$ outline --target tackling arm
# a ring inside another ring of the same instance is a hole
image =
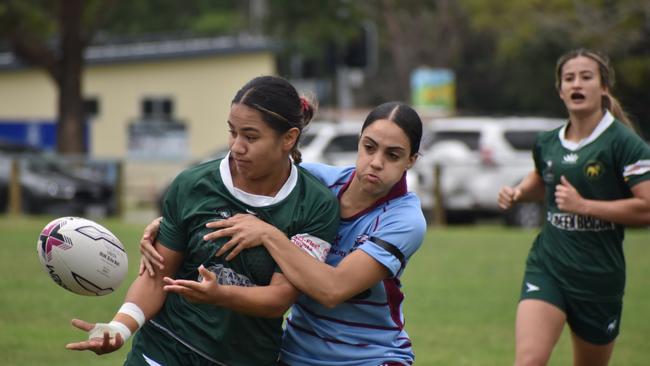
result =
[[[364,252],[360,250],[355,251],[347,256],[335,267],[322,263],[295,245],[278,230],[273,230],[264,234],[261,241],[282,269],[284,274],[292,284],[300,290],[324,305],[331,308],[367,289],[390,275],[388,269]]]

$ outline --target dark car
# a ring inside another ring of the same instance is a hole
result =
[[[13,160],[18,162],[21,193],[22,212],[33,214],[44,213],[63,215],[84,215],[91,214],[102,215],[113,214],[116,209],[115,184],[115,163],[89,161],[85,159],[64,158],[56,155],[46,153],[32,147],[4,142],[0,142],[0,212],[6,211],[8,206],[9,188]]]

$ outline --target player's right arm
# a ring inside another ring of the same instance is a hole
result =
[[[517,185],[513,187],[507,186],[502,187],[498,194],[498,204],[501,209],[504,210],[510,209],[515,203],[526,201],[540,201],[544,199],[545,189],[543,180],[537,171],[533,170]]]
[[[76,327],[89,333],[89,339],[84,341],[66,344],[66,348],[72,350],[90,350],[98,354],[113,352],[121,347],[128,336],[138,330],[143,322],[153,317],[161,308],[167,295],[163,288],[163,278],[173,276],[182,262],[185,255],[181,252],[172,250],[157,242],[156,248],[159,254],[163,257],[166,264],[164,268],[153,275],[139,275],[132,283],[125,298],[125,304],[134,304],[127,307],[123,306],[108,324],[100,323],[93,324],[77,319],[73,319],[72,324]],[[136,315],[133,310],[122,312],[122,309],[133,309],[137,306]]]

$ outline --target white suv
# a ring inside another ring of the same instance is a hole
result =
[[[502,185],[515,185],[534,168],[531,150],[538,132],[552,129],[561,125],[565,121],[558,119],[527,117],[454,117],[434,119],[427,124],[422,157],[415,167],[420,181],[419,193],[424,211],[431,211],[436,203],[434,197],[435,165],[440,167],[440,189],[442,200],[442,205],[451,220],[470,221],[480,216],[500,214],[497,204],[497,194]],[[507,224],[527,227],[540,225],[543,215],[543,207],[538,203],[517,205],[504,215]]]

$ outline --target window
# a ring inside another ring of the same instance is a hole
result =
[[[341,135],[334,138],[332,140],[325,150],[325,154],[334,153],[342,153],[351,152],[356,153],[358,148],[359,136],[356,134],[351,134],[349,135]]]
[[[470,150],[476,151],[479,149],[480,131],[440,131],[435,134],[432,144],[442,141],[449,140],[457,140],[467,145]]]
[[[98,98],[94,97],[89,97],[91,98],[85,98],[83,101],[83,111],[86,118],[93,118],[98,116],[100,112],[100,107]]]
[[[174,104],[172,98],[168,97],[146,97],[142,100],[141,107],[141,114],[143,119],[171,120],[173,119],[174,109]]]
[[[519,150],[532,150],[536,138],[540,131],[534,130],[530,130],[528,131],[507,131],[504,135],[507,141],[511,144],[514,149]]]

